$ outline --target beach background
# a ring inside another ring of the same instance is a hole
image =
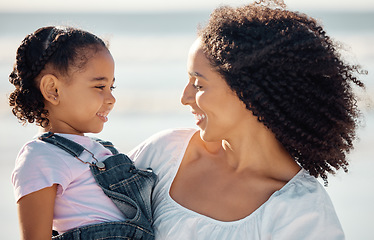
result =
[[[109,41],[111,51],[116,63],[116,87],[114,94],[117,100],[115,108],[109,116],[109,121],[97,137],[110,140],[123,152],[127,152],[149,136],[163,129],[178,127],[194,127],[194,119],[187,107],[180,104],[180,95],[187,80],[186,67],[186,60],[189,47],[195,38],[197,25],[205,23],[211,11],[221,4],[231,4],[238,5],[240,1],[229,0],[225,1],[188,1],[196,5],[190,5],[186,1],[177,6],[174,1],[158,1],[158,5],[152,5],[150,1],[138,1],[138,6],[123,5],[116,7],[117,2],[109,0],[103,7],[93,1],[90,7],[77,4],[78,8],[64,7],[51,7],[46,0],[41,8],[41,1],[30,1],[18,7],[0,2],[0,150],[2,156],[0,164],[0,239],[19,239],[19,234],[17,212],[10,178],[16,156],[22,145],[37,133],[38,128],[30,124],[23,127],[12,114],[6,98],[13,89],[7,79],[14,62],[16,49],[24,37],[38,28],[47,25],[70,25],[90,31]],[[330,177],[327,189],[334,204],[347,238],[364,240],[374,239],[373,225],[374,207],[374,160],[374,112],[373,108],[374,88],[374,5],[364,0],[359,0],[354,4],[348,5],[337,0],[325,2],[319,1],[305,1],[310,5],[304,5],[291,0],[288,6],[306,13],[320,20],[328,34],[334,39],[339,41],[345,50],[342,55],[352,63],[359,63],[370,73],[362,79],[366,82],[366,92],[359,92],[361,99],[359,103],[363,110],[363,119],[355,149],[349,156],[351,164],[349,173],[340,172],[334,177]],[[67,0],[62,2],[73,5],[73,1]]]

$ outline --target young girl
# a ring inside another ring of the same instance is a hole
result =
[[[10,82],[16,87],[8,99],[13,113],[21,122],[35,123],[42,128],[44,133],[23,146],[18,156],[12,177],[18,208],[21,233],[21,239],[51,239],[52,229],[60,234],[52,239],[153,239],[152,220],[150,198],[156,177],[150,170],[144,171],[136,169],[131,161],[126,155],[118,153],[111,143],[89,138],[84,133],[100,133],[115,102],[112,92],[114,81],[114,61],[105,43],[93,34],[75,28],[43,27],[26,37],[17,50],[16,63],[10,77]]]

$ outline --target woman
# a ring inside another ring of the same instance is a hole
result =
[[[355,138],[356,120],[359,114],[350,85],[364,86],[353,74],[359,71],[359,67],[346,64],[340,58],[334,44],[315,20],[305,15],[287,10],[280,6],[271,6],[261,3],[236,8],[222,7],[214,11],[207,26],[199,31],[199,36],[190,49],[187,67],[189,78],[181,99],[182,104],[189,106],[199,129],[181,129],[165,131],[149,139],[135,149],[131,154],[138,167],[152,167],[159,179],[153,194],[154,224],[157,239],[339,239],[344,239],[344,234],[328,194],[316,178],[321,177],[327,182],[327,174],[342,168],[347,171],[346,155],[353,147],[352,142]]]

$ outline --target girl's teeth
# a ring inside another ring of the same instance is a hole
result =
[[[108,119],[106,114],[97,113],[98,116],[104,118],[106,122]]]

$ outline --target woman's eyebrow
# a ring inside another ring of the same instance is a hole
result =
[[[188,74],[193,77],[200,77],[205,79],[206,80],[208,79],[201,74],[197,72],[189,72]]]

